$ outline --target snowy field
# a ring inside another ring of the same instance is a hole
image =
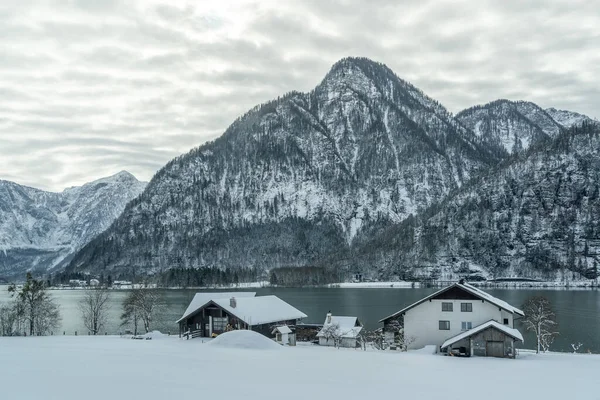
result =
[[[315,346],[282,347],[248,337],[228,338],[224,335],[210,342],[155,336],[153,340],[134,340],[112,336],[104,337],[34,337],[0,338],[0,386],[2,399],[146,399],[261,399],[366,399],[370,398],[441,399],[562,399],[600,399],[600,356],[583,354],[526,354],[517,359],[456,358],[433,355],[423,351],[403,353],[326,348]]]

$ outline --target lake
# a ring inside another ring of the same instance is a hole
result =
[[[335,315],[358,316],[368,330],[380,327],[379,320],[439,289],[431,288],[400,289],[395,288],[259,288],[246,291],[256,291],[258,295],[276,295],[305,313],[309,316],[302,322],[322,324],[329,309]],[[572,351],[571,343],[584,343],[579,352],[588,351],[600,354],[600,291],[594,289],[576,290],[554,289],[486,289],[489,293],[506,301],[519,308],[527,298],[534,295],[542,295],[549,298],[556,312],[560,335],[556,339],[551,349],[557,351]],[[50,292],[60,306],[63,319],[61,329],[54,334],[88,334],[83,326],[77,304],[84,292],[80,290],[52,290]],[[178,334],[178,328],[174,321],[178,320],[198,289],[159,289],[165,298],[166,309],[159,322],[153,329]],[[111,294],[111,305],[106,333],[116,334],[124,330],[120,325],[121,304],[128,290],[113,290]],[[516,324],[525,337],[525,343],[522,347],[535,348],[534,337]],[[6,286],[0,286],[0,304],[10,301]]]

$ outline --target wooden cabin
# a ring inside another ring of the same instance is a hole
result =
[[[213,337],[226,331],[242,329],[255,331],[271,338],[274,327],[288,325],[295,325],[301,318],[307,318],[305,314],[276,296],[260,296],[256,297],[254,292],[230,292],[220,293],[198,293],[194,298],[178,322],[180,330],[180,336],[184,335],[188,337]]]

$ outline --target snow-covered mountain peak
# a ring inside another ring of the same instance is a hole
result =
[[[70,258],[72,254],[109,226],[120,214],[127,203],[139,195],[146,185],[127,172],[123,171],[110,177],[104,178],[76,187],[67,188],[61,193],[47,192],[6,181],[0,181],[0,262],[0,276],[11,276],[22,274],[25,270],[34,269],[43,271],[60,266]]]
[[[558,109],[552,107],[545,110],[556,122],[567,128],[577,125],[578,126],[586,122],[592,122],[593,120],[589,117],[585,115],[575,112],[566,110],[562,110]]]
[[[137,268],[147,270],[170,268],[171,254],[185,254],[181,265],[213,265],[228,266],[253,265],[297,265],[299,257],[309,263],[331,249],[349,246],[362,232],[383,221],[398,222],[437,201],[498,160],[489,150],[478,143],[473,133],[457,122],[445,108],[412,85],[400,79],[387,66],[362,58],[347,58],[335,64],[317,87],[308,93],[292,92],[254,108],[235,121],[220,138],[170,162],[157,173],[144,192],[110,228],[79,253],[68,268]],[[107,255],[101,267],[98,263],[98,250]],[[110,250],[104,245],[122,247]]]
[[[518,153],[529,148],[532,144],[545,139],[557,137],[564,128],[560,125],[545,111],[534,103],[527,101],[513,101],[505,99],[501,99],[485,104],[472,107],[462,111],[456,115],[456,118],[469,128],[486,143],[491,143],[501,146],[510,154]]]

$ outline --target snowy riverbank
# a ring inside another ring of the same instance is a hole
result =
[[[3,399],[71,399],[104,400],[113,398],[130,399],[209,398],[280,399],[333,398],[358,399],[376,396],[428,399],[463,399],[467,397],[484,397],[488,400],[525,399],[539,398],[547,400],[593,398],[600,395],[596,372],[600,370],[600,356],[583,354],[522,354],[519,359],[453,358],[419,352],[400,353],[302,346],[272,349],[242,349],[208,345],[199,339],[188,340],[157,336],[150,340],[136,340],[110,336],[106,337],[34,337],[0,338],[0,382]]]

